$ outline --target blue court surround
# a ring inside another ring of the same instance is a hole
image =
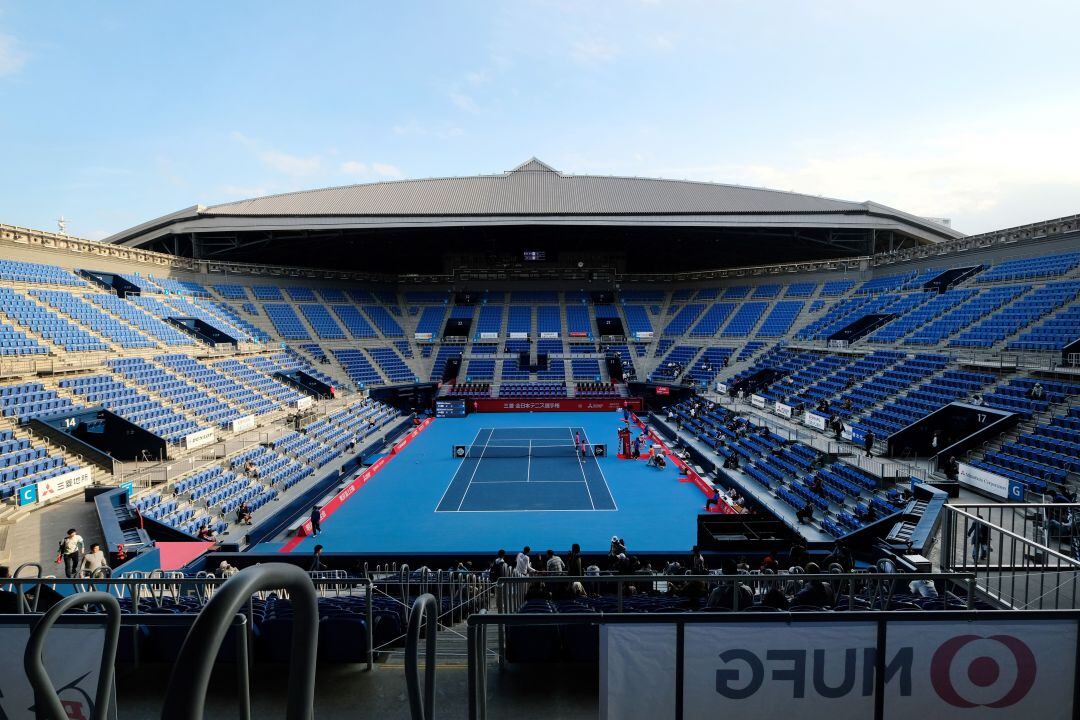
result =
[[[606,552],[612,534],[626,539],[630,552],[671,552],[674,557],[686,554],[696,541],[696,515],[703,510],[705,497],[692,483],[678,482],[679,473],[670,462],[664,470],[648,467],[644,461],[619,460],[613,453],[604,458],[534,457],[486,459],[453,457],[452,446],[479,444],[487,431],[486,443],[563,442],[546,436],[556,431],[570,443],[570,429],[580,428],[588,443],[605,443],[613,450],[617,444],[617,430],[623,426],[618,413],[504,413],[474,414],[462,419],[437,419],[323,523],[318,538],[305,538],[292,552],[309,554],[315,544],[323,544],[328,552],[403,553],[413,552],[486,553],[502,548],[516,551],[526,544],[541,552],[549,548],[565,553],[575,541],[587,552]],[[280,541],[257,545],[256,550],[276,551]]]
[[[578,457],[576,443],[578,436],[591,448],[587,431],[582,427],[546,427],[481,428],[471,444],[481,455],[463,459],[436,508],[437,512],[556,511],[613,511],[617,508],[597,459],[589,454],[583,458]],[[498,456],[499,448],[531,454],[523,457]],[[544,450],[569,453],[568,456],[544,456]]]

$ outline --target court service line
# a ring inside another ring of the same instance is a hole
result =
[[[445,497],[465,462],[468,458],[466,452],[466,457],[463,457],[458,467],[448,483],[433,512],[439,512],[438,509],[441,505]],[[479,428],[477,431],[472,443],[474,446],[483,428]]]

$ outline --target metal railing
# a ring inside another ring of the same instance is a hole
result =
[[[1063,504],[1041,503],[994,503],[966,505],[946,505],[942,517],[939,564],[943,570],[973,573],[977,590],[1006,607],[1018,609],[1071,609],[1079,607],[1080,561],[1061,550],[1061,542],[1072,542],[1070,522],[1066,519],[1080,510],[1080,503]]]
[[[413,604],[408,628],[405,655],[405,673],[412,720],[433,720],[435,713],[435,692],[437,636],[437,618],[439,607],[435,597],[430,594],[424,594],[417,598]],[[425,633],[426,642],[425,653],[425,672],[423,692],[421,696],[418,650],[421,628]]]

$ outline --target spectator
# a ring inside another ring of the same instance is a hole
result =
[[[876,437],[872,430],[867,430],[864,437],[864,448],[866,457],[872,457],[872,452],[876,438]]]
[[[796,541],[792,546],[788,554],[788,568],[797,567],[804,568],[809,562],[809,555],[805,546],[802,541]]]
[[[503,549],[499,549],[497,556],[489,568],[489,578],[491,582],[495,582],[502,577],[506,577],[509,573],[509,568],[506,563],[506,551]]]
[[[310,515],[311,529],[311,533],[313,537],[318,535],[321,530],[321,510],[320,506],[316,505],[312,509]]]
[[[82,573],[86,576],[90,577],[94,577],[95,572],[103,569],[108,571],[107,560],[99,544],[95,543],[90,546],[90,552],[85,554],[80,565]]]
[[[567,563],[567,574],[571,576],[583,576],[582,560],[580,544],[574,543],[568,556]]]
[[[65,570],[65,576],[69,578],[77,577],[79,569],[79,564],[82,553],[84,549],[83,539],[77,532],[75,528],[70,528],[63,539],[59,543],[58,550],[57,563],[63,562]]]
[[[799,523],[802,524],[812,521],[814,513],[813,510],[813,504],[809,502],[806,502],[803,507],[796,512],[796,516]]]
[[[797,606],[801,605],[825,608],[833,607],[835,600],[835,594],[832,587],[820,580],[814,580],[808,580],[792,599],[792,605]],[[809,563],[806,567],[807,574],[820,574],[820,568],[814,563]]]
[[[529,546],[525,546],[522,551],[517,554],[516,558],[515,569],[518,574],[522,576],[527,576],[535,571],[531,563],[530,555],[531,549]]]
[[[762,606],[775,608],[779,610],[788,610],[790,607],[790,601],[777,584],[773,584],[763,597],[761,601]]]
[[[1045,396],[1045,392],[1040,382],[1036,382],[1029,391],[1029,398],[1033,400],[1039,401],[1043,400]]]
[[[837,542],[834,546],[833,550],[825,560],[825,565],[829,566],[835,563],[841,566],[845,572],[849,572],[853,569],[854,563],[850,551],[843,542]]]
[[[621,554],[624,555],[627,553],[625,542],[616,536],[612,536],[609,551],[609,557],[616,557]]]
[[[231,577],[239,572],[239,569],[231,565],[227,560],[223,560],[219,563],[218,570],[218,575],[223,578],[227,578]]]
[[[718,506],[721,502],[721,493],[719,487],[714,487],[713,495],[707,499],[705,506],[705,511],[709,511],[712,506],[716,505]]]
[[[566,566],[563,560],[558,556],[554,554],[553,550],[549,549],[546,552],[546,571],[550,573],[557,573],[561,574],[565,572]]]
[[[909,585],[909,589],[912,594],[916,594],[923,598],[938,598],[939,594],[936,588],[933,580],[926,580],[920,579],[912,581]]]
[[[950,456],[946,462],[944,470],[944,473],[947,479],[954,482],[958,480],[959,470],[959,464],[955,456]]]
[[[975,393],[970,401],[970,404],[976,406],[983,406],[984,402],[983,396],[979,393]]]
[[[309,572],[317,572],[324,571],[328,569],[323,561],[322,554],[325,546],[318,544],[313,548],[312,561],[309,568]]]
[[[990,526],[982,520],[980,512],[977,516],[979,520],[972,523],[967,532],[972,542],[972,559],[976,564],[989,559],[989,555],[991,551],[990,544]]]
[[[706,561],[700,549],[696,545],[692,547],[691,566],[691,573],[694,575],[704,575],[708,574],[708,569]]]
[[[239,524],[252,525],[252,514],[250,509],[246,502],[242,502],[236,509],[236,522]]]
[[[741,582],[723,582],[715,587],[710,594],[706,606],[711,609],[734,610],[741,610],[753,605],[753,591]],[[726,577],[737,577],[738,573],[736,562],[730,558],[726,558],[722,561],[721,574]]]
[[[199,540],[211,542],[216,538],[213,530],[208,523],[204,523],[200,528],[197,536]]]

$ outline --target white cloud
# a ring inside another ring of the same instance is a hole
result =
[[[576,41],[571,48],[571,57],[580,64],[593,65],[613,61],[619,54],[619,47],[605,40],[598,38],[588,38],[583,40]]]
[[[397,167],[391,164],[373,163],[372,166],[373,171],[379,176],[391,178],[399,178],[403,177],[402,171]]]
[[[362,176],[368,174],[369,170],[367,165],[365,163],[354,161],[346,161],[341,164],[339,170],[342,174]]]
[[[873,137],[848,135],[819,139],[798,149],[779,148],[781,155],[756,163],[653,169],[662,176],[744,184],[859,201],[872,200],[916,215],[953,218],[955,228],[970,234],[1037,219],[1013,220],[1010,208],[1015,197],[1080,198],[1080,148],[1071,119],[1077,117],[1080,107],[1058,108],[1029,108],[1029,113],[1006,117],[1004,113],[988,118],[937,121],[925,118],[908,123],[906,127],[878,128]],[[1077,211],[1061,200],[1039,204],[1045,218]]]
[[[490,81],[490,75],[485,71],[481,71],[479,72],[472,72],[467,74],[466,77],[467,82],[471,85],[477,86],[485,84]]]
[[[453,104],[460,109],[473,114],[478,114],[480,109],[475,100],[470,96],[456,89],[450,89],[448,95]]]
[[[26,53],[22,51],[17,40],[13,37],[8,35],[0,35],[0,76],[11,75],[18,73],[25,65],[27,58]]]
[[[250,150],[263,164],[274,171],[295,177],[301,177],[313,175],[323,170],[323,159],[320,155],[300,156],[265,147],[262,143],[239,132],[233,132],[230,137]]]
[[[391,129],[394,135],[406,137],[407,136],[425,137],[429,136],[441,139],[445,139],[462,136],[464,132],[462,128],[454,126],[448,127],[441,129],[433,129],[421,124],[412,119],[409,123],[394,125]]]

